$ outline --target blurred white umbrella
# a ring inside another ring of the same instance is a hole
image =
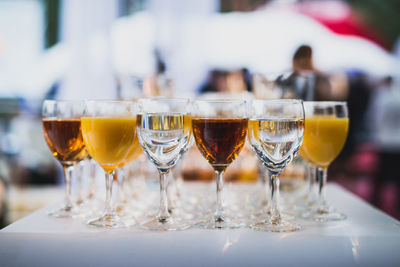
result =
[[[181,16],[178,22],[180,31],[175,34],[179,40],[175,42],[173,53],[167,54],[170,70],[180,80],[175,85],[178,92],[194,91],[196,85],[200,85],[207,69],[214,68],[232,69],[246,67],[253,71],[269,72],[290,69],[292,56],[297,47],[303,44],[308,44],[314,49],[314,61],[317,68],[326,71],[342,69],[358,69],[373,75],[400,75],[400,60],[375,44],[365,39],[334,34],[316,21],[306,16],[290,10],[272,8],[248,13],[213,13],[211,8],[205,8],[200,15]],[[113,1],[108,4],[113,8],[101,7],[95,13],[88,1],[83,7],[85,11],[72,12],[82,6],[75,0],[69,4],[71,9],[64,12],[71,18],[65,27],[70,29],[69,33],[64,31],[65,41],[42,55],[32,67],[20,72],[21,76],[15,81],[10,81],[11,77],[5,77],[3,83],[17,85],[13,95],[40,97],[56,81],[65,78],[60,97],[74,98],[87,97],[113,97],[114,93],[113,72],[128,72],[140,75],[148,74],[154,70],[154,48],[158,46],[163,51],[171,51],[171,42],[157,42],[160,29],[166,28],[159,26],[166,20],[157,20],[151,10],[118,19],[112,23],[115,5]],[[98,28],[79,29],[88,23],[84,18],[88,13],[93,13],[94,18],[98,23]],[[174,12],[183,12],[178,9],[169,9],[168,17],[174,17]],[[106,13],[110,15],[104,22],[102,14]],[[83,23],[78,23],[74,16],[79,16]],[[174,32],[174,26],[168,30]]]
[[[235,13],[215,15],[206,20],[207,36],[205,42],[207,61],[211,66],[230,68],[246,66],[253,70],[264,71],[278,71],[290,68],[292,55],[301,44],[308,44],[314,49],[314,60],[317,67],[324,70],[343,69],[359,69],[375,75],[384,75],[399,72],[399,62],[389,53],[375,44],[365,39],[334,34],[317,22],[301,14],[287,10],[268,9],[250,13]]]

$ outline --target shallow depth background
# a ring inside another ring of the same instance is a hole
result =
[[[212,93],[221,93],[269,98],[294,96],[257,87],[252,81],[251,74],[293,71],[293,55],[302,44],[312,48],[311,70],[326,77],[331,87],[330,94],[321,98],[327,100],[342,100],[348,102],[350,115],[350,131],[345,148],[330,168],[329,181],[334,181],[396,218],[400,218],[400,173],[397,168],[400,163],[400,30],[400,4],[397,0],[331,1],[204,0],[200,1],[167,0],[0,0],[0,228],[34,210],[50,203],[63,194],[61,188],[54,190],[54,186],[63,184],[60,166],[51,155],[43,139],[40,118],[41,103],[44,99],[125,98],[159,95],[185,97],[194,97]],[[258,177],[257,162],[251,151],[246,150],[228,175],[230,181],[255,181]],[[195,166],[191,160],[183,159],[183,171],[185,180],[209,180],[213,177],[209,166],[200,160]],[[302,172],[290,169],[286,177],[302,177]],[[188,157],[200,157],[195,147]]]

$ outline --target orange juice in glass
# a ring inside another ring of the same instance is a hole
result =
[[[331,162],[338,156],[344,145],[348,134],[349,123],[347,105],[345,102],[331,102],[329,101],[321,102],[305,101],[304,105],[306,117],[305,122],[305,129],[302,147],[302,151],[306,159],[311,163],[317,167],[317,178],[319,186],[319,197],[315,208],[303,214],[304,218],[322,222],[327,221],[343,220],[347,217],[343,214],[335,211],[332,207],[327,204],[325,194],[325,187],[327,176],[327,169]]]
[[[100,217],[89,221],[88,225],[97,227],[108,228],[115,228],[127,226],[117,215],[111,205],[111,199],[114,171],[118,166],[126,161],[135,144],[137,138],[136,127],[136,106],[138,105],[131,101],[86,101],[85,106],[85,113],[81,120],[83,138],[87,149],[90,155],[104,170],[106,174],[106,202],[104,214]]]
[[[349,126],[349,118],[338,118],[332,115],[312,115],[307,117],[306,115],[304,141],[303,139],[302,151],[308,160],[317,165],[323,167],[328,167],[331,162],[336,158],[342,149],[345,143]]]
[[[81,119],[82,127],[82,131],[87,148],[87,149],[94,160],[107,172],[111,172],[122,163],[126,161],[128,156],[134,151],[134,145],[136,137],[136,118],[134,117],[128,118],[84,117]]]

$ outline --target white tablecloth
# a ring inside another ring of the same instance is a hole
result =
[[[322,224],[300,221],[304,227],[303,231],[292,233],[275,233],[259,232],[248,229],[226,230],[214,230],[192,229],[176,232],[158,232],[141,230],[137,228],[106,230],[89,228],[80,221],[69,219],[56,219],[48,217],[42,209],[14,223],[0,231],[0,266],[155,266],[315,266],[400,266],[400,222],[388,216],[336,185],[330,184],[328,188],[328,198],[333,205],[348,215],[347,221]]]

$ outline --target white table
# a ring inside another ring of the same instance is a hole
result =
[[[400,266],[400,222],[388,216],[336,185],[329,184],[328,189],[328,197],[333,205],[348,215],[347,221],[322,224],[301,221],[304,227],[304,231],[293,233],[275,233],[257,232],[249,229],[227,230],[210,230],[194,229],[178,232],[160,232],[146,231],[135,228],[111,230],[93,229],[76,220],[49,218],[42,209],[16,222],[0,231],[0,266],[155,266],[328,266]]]

